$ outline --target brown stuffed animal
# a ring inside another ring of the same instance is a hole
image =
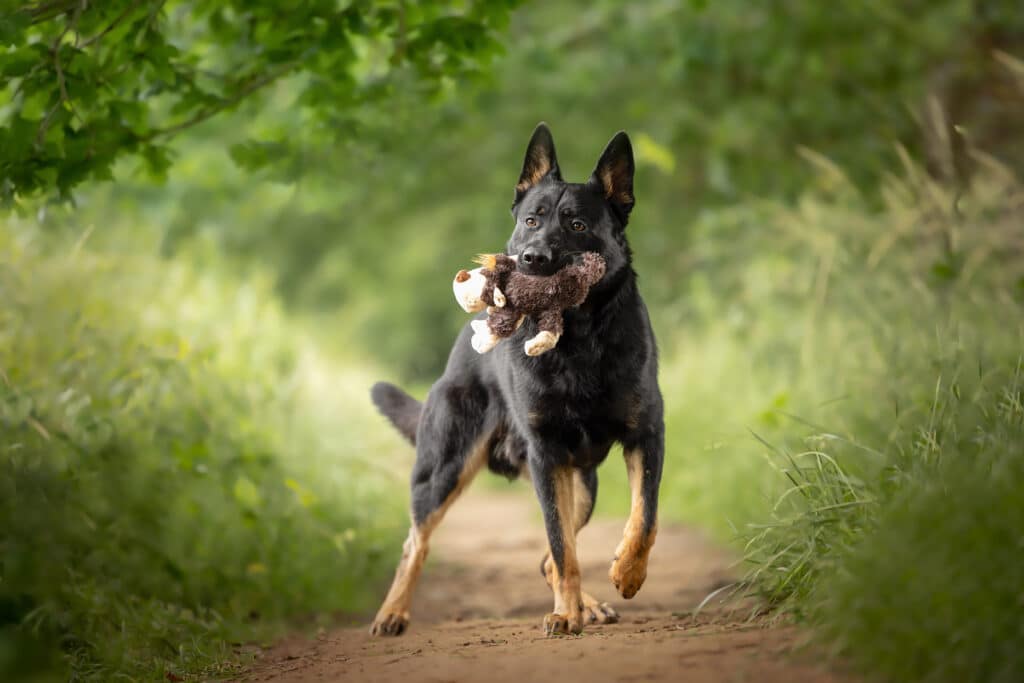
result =
[[[472,313],[487,309],[489,318],[470,322],[475,334],[471,341],[473,348],[480,354],[488,352],[502,339],[513,335],[528,314],[537,321],[539,332],[524,344],[525,354],[532,356],[539,355],[555,347],[563,331],[563,310],[583,304],[591,287],[604,276],[605,264],[601,256],[592,252],[583,253],[580,262],[568,265],[550,276],[529,275],[517,270],[515,258],[504,254],[481,255],[476,261],[482,266],[472,271],[460,270],[452,283],[455,297],[464,310]]]

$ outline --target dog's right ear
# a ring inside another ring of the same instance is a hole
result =
[[[515,203],[519,202],[528,190],[547,178],[560,181],[561,177],[558,166],[552,134],[546,124],[541,122],[536,127],[528,145],[521,174],[515,189]]]

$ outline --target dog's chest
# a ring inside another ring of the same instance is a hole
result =
[[[635,426],[638,401],[634,387],[620,378],[606,376],[593,367],[584,373],[562,372],[553,374],[536,383],[524,402],[532,432],[555,450],[571,453],[575,465],[598,464],[612,443],[623,438]]]

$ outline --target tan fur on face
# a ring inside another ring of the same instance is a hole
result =
[[[409,620],[409,608],[414,588],[428,553],[430,536],[450,506],[474,477],[486,461],[491,444],[492,434],[476,443],[466,460],[455,487],[439,508],[435,510],[418,526],[413,522],[403,548],[403,553],[398,565],[393,582],[370,630],[372,635],[400,635],[405,629]]]
[[[623,539],[616,550],[614,560],[609,571],[609,577],[624,598],[632,598],[641,587],[646,577],[649,554],[655,542],[657,527],[656,522],[646,535],[643,530],[645,503],[642,490],[642,465],[643,453],[637,449],[624,453],[631,491],[631,511],[625,527]]]

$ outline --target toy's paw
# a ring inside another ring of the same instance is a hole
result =
[[[383,611],[377,615],[373,624],[370,630],[370,634],[374,636],[399,636],[407,629],[409,622],[409,615],[407,612],[403,613],[391,613]]]
[[[500,340],[491,330],[486,320],[472,320],[470,325],[474,332],[471,342],[472,348],[480,354],[485,354],[494,348]]]
[[[524,349],[527,356],[538,356],[554,348],[559,340],[560,335],[556,335],[549,331],[541,331],[531,339],[525,342]]]
[[[507,302],[506,297],[502,291],[496,285],[493,290],[493,298],[495,307],[500,308],[504,308]]]
[[[480,267],[471,271],[460,270],[453,281],[453,292],[458,303],[466,312],[474,313],[484,310],[486,304],[482,297],[486,283],[486,279],[482,272]]]

